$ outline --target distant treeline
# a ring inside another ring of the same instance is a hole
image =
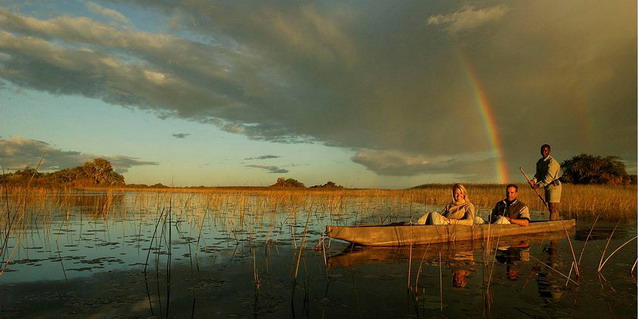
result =
[[[279,187],[300,188],[307,188],[304,184],[294,179],[290,178],[281,177],[277,179],[275,184],[268,186],[271,187]],[[322,185],[314,185],[309,188],[317,188],[336,189],[340,189],[344,186],[338,185],[331,181],[329,181]]]
[[[124,177],[114,171],[110,162],[101,158],[97,158],[80,166],[53,172],[39,172],[35,169],[29,167],[15,172],[0,175],[0,183],[4,184],[44,186],[126,186]]]
[[[0,175],[0,184],[6,185],[7,184],[23,186],[29,185],[34,186],[88,187],[92,186],[105,187],[150,188],[170,188],[172,187],[157,183],[152,185],[140,184],[126,184],[124,177],[114,171],[111,163],[105,159],[97,158],[92,161],[87,162],[81,166],[76,167],[53,172],[39,172],[33,168],[27,168],[10,173]],[[273,184],[266,188],[307,188],[304,184],[294,179],[290,178],[281,177]],[[340,189],[344,186],[338,185],[331,181],[321,185],[312,186],[309,188],[336,189]],[[205,186],[186,187],[189,188],[210,188]]]

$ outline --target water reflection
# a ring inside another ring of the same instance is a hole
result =
[[[507,279],[514,281],[519,279],[520,275],[520,271],[518,266],[516,265],[520,262],[527,262],[530,260],[529,256],[530,250],[530,246],[529,242],[525,241],[516,246],[500,247],[497,249],[496,260],[502,264],[506,265],[506,269]]]
[[[406,247],[371,248],[350,246],[337,241],[320,242],[326,224],[374,223],[384,219],[406,220],[422,207],[385,199],[335,197],[312,197],[304,195],[243,196],[230,194],[171,194],[103,193],[98,195],[72,194],[49,202],[33,203],[33,215],[12,234],[0,265],[7,270],[0,277],[0,318],[44,317],[196,317],[434,317],[513,317],[528,313],[535,317],[576,317],[594,314],[609,316],[608,309],[620,316],[633,316],[636,304],[635,281],[627,274],[637,255],[632,249],[623,249],[611,260],[605,271],[606,279],[603,290],[595,269],[601,256],[596,228],[583,256],[583,279],[572,277],[578,286],[559,274],[569,275],[572,256],[565,232],[521,237],[495,238],[489,243],[477,241]],[[635,225],[618,229],[610,245],[610,251],[635,234]],[[578,254],[585,241],[574,241],[574,248]],[[590,229],[583,223],[579,222],[579,229]],[[598,229],[608,227],[599,222]]]
[[[538,284],[538,291],[541,298],[547,303],[551,303],[558,300],[562,297],[565,286],[564,280],[557,272],[547,267],[539,267],[537,280]],[[543,252],[546,253],[545,263],[555,269],[561,269],[562,262],[558,255],[559,247],[559,241],[555,240],[552,240],[543,247]]]
[[[498,244],[497,260],[503,259],[503,251],[507,252],[512,247],[511,254],[518,254],[519,261],[521,254],[516,248],[527,248],[527,252],[522,253],[529,261],[529,251],[530,243],[539,243],[551,239],[555,240],[566,237],[569,233],[561,232],[520,236],[513,236],[495,239],[488,243],[482,240],[425,245],[390,247],[349,246],[339,253],[329,257],[328,264],[330,268],[347,267],[369,264],[388,264],[408,261],[410,257],[415,260],[431,260],[437,258],[440,252],[450,265],[459,264],[474,264],[474,257],[475,251],[494,248],[492,246]]]

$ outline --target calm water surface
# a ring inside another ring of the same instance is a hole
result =
[[[17,199],[9,199],[9,220],[21,210],[29,212],[12,223],[3,222],[3,241],[8,230],[11,234],[1,257],[3,272],[0,276],[0,317],[5,318],[138,318],[156,317],[161,318],[328,317],[406,317],[583,318],[619,318],[636,317],[636,278],[631,273],[636,257],[636,241],[629,243],[609,259],[600,273],[596,270],[616,223],[598,221],[592,230],[593,221],[577,221],[577,228],[569,233],[498,240],[487,249],[480,243],[463,243],[406,248],[358,248],[322,237],[326,225],[346,225],[414,220],[424,211],[438,208],[385,198],[361,198],[323,195],[171,194],[128,193],[76,193],[31,201],[23,207]],[[619,224],[607,248],[605,256],[636,235],[635,221]],[[571,266],[574,258],[580,259],[581,278],[577,278]]]

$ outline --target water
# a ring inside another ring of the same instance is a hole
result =
[[[593,222],[577,221],[577,228],[568,234],[577,259],[586,243],[581,262],[581,278],[570,272],[573,256],[566,233],[499,240],[496,247],[484,248],[478,243],[462,243],[408,248],[372,248],[349,247],[345,242],[322,240],[323,229],[330,224],[345,225],[399,221],[417,217],[426,207],[390,198],[365,198],[336,195],[315,196],[280,194],[162,194],[130,193],[75,193],[31,200],[28,217],[12,226],[14,231],[2,256],[4,272],[0,277],[0,318],[54,317],[159,318],[328,317],[495,317],[571,318],[636,317],[636,278],[630,273],[636,259],[636,241],[632,242],[609,259],[600,273],[596,270],[615,223],[599,221],[587,241]],[[635,222],[619,224],[606,251],[606,256],[636,234]],[[19,211],[19,206],[10,206],[12,212]]]

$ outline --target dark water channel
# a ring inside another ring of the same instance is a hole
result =
[[[377,222],[391,211],[393,220],[405,220],[425,208],[381,199],[371,205],[369,199],[343,200],[336,206],[319,198],[306,198],[301,201],[239,196],[217,197],[198,195],[151,195],[127,193],[116,196],[100,194],[78,196],[64,202],[52,202],[30,209],[31,218],[15,228],[2,255],[0,282],[0,318],[237,318],[258,317],[325,318],[364,317],[369,318],[482,317],[507,318],[636,318],[636,277],[631,272],[636,260],[636,240],[631,242],[608,259],[602,270],[598,270],[604,250],[606,257],[637,234],[635,221],[621,223],[607,242],[617,223],[606,221],[582,221],[569,233],[501,239],[488,248],[479,243],[464,243],[396,248],[373,248],[350,247],[345,243],[321,238],[326,225]],[[572,267],[573,259],[580,259],[579,279]]]

